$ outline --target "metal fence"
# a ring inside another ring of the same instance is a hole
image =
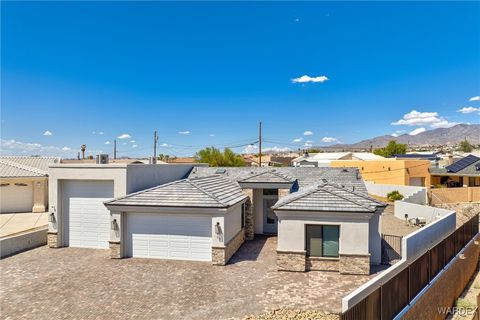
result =
[[[358,303],[346,311],[341,316],[341,320],[363,320],[376,319],[385,320],[392,319],[413,300],[413,299],[460,251],[478,232],[479,228],[479,217],[478,214],[472,218],[424,254],[412,262],[396,275]]]
[[[387,234],[382,234],[382,238],[381,245],[382,249],[381,254],[381,258],[382,264],[389,265],[393,264],[401,260],[401,248],[402,236],[391,235]]]

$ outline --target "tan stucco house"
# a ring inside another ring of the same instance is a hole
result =
[[[8,156],[2,156],[0,159],[0,213],[7,213],[38,212],[45,212],[48,207],[48,169],[49,165],[60,163],[60,158],[52,157],[30,157]]]

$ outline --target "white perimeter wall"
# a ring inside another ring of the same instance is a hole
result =
[[[369,181],[364,181],[366,187],[369,194],[378,196],[386,198],[388,193],[394,191],[398,191],[404,196],[404,200],[411,203],[423,204],[427,204],[427,195],[426,188],[424,187],[396,185],[379,184]]]
[[[406,236],[402,240],[402,259],[398,262],[378,275],[362,285],[342,299],[342,312],[344,312],[362,300],[367,296],[407,267],[409,263],[425,253],[429,249],[436,245],[455,230],[456,226],[456,215],[455,211],[451,211],[439,220],[433,222],[418,230]]]
[[[433,221],[439,217],[442,217],[452,212],[448,210],[429,206],[410,203],[403,200],[400,201],[395,201],[394,208],[394,216],[400,219],[405,220],[405,214],[408,214],[408,219],[415,218],[420,218],[418,217],[426,218],[427,224]]]

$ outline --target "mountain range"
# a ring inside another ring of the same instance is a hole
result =
[[[475,145],[480,144],[480,124],[460,124],[447,128],[439,128],[425,131],[421,133],[414,135],[405,134],[395,137],[391,135],[385,135],[376,137],[351,144],[336,144],[328,147],[328,149],[356,148],[361,149],[367,149],[371,147],[376,148],[383,147],[387,145],[390,140],[395,140],[399,143],[407,144],[411,146],[442,145],[454,145],[465,139]]]

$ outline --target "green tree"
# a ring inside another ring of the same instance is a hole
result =
[[[377,149],[374,150],[373,153],[384,157],[390,157],[396,154],[405,154],[407,150],[407,145],[405,144],[400,144],[395,141],[396,140],[391,140],[386,147]]]
[[[234,153],[231,149],[227,148],[224,149],[223,153],[218,149],[214,147],[207,147],[197,152],[196,157],[200,163],[208,163],[211,167],[226,166],[232,166],[236,167],[241,166],[245,166],[245,162],[241,156]]]
[[[473,148],[472,144],[466,139],[465,140],[460,142],[458,148],[458,150],[466,153],[472,152]]]

